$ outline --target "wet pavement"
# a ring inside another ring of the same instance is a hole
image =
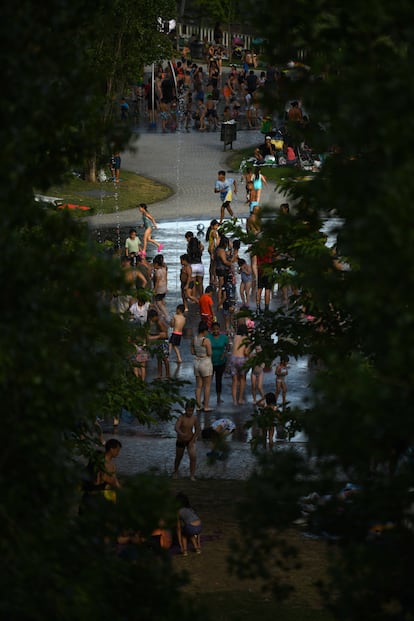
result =
[[[202,239],[211,220],[219,215],[220,201],[213,191],[218,169],[225,168],[228,152],[224,152],[219,133],[162,134],[158,131],[148,131],[144,128],[135,142],[136,152],[122,153],[122,167],[170,185],[175,193],[165,201],[151,205],[150,210],[160,225],[155,238],[164,245],[162,252],[168,267],[168,290],[166,301],[170,314],[180,302],[179,256],[186,251],[185,231],[191,230]],[[228,461],[209,465],[207,458],[208,447],[201,440],[198,444],[197,477],[235,479],[246,478],[255,466],[255,460],[244,425],[254,412],[251,394],[249,372],[246,387],[246,406],[232,406],[230,377],[225,375],[222,396],[224,402],[212,412],[199,414],[202,428],[220,417],[231,418],[237,427],[230,439],[231,451]],[[174,421],[147,427],[121,420],[117,434],[124,446],[116,462],[120,474],[130,474],[155,469],[159,472],[168,474],[172,472],[175,449]],[[113,214],[98,214],[88,218],[91,234],[101,242],[109,235],[119,247],[123,246],[130,227],[142,223],[137,209],[120,212],[116,210],[116,198],[108,196],[107,200],[114,200]],[[171,356],[171,376],[191,382],[182,391],[183,396],[193,397],[195,388],[190,341],[196,330],[199,318],[195,307],[190,312],[181,348],[183,361],[181,365],[177,365]],[[310,377],[307,358],[290,359],[287,382],[289,402],[292,406],[302,404],[306,395]],[[262,204],[276,208],[287,199],[270,184],[264,187]],[[239,131],[236,148],[257,144],[264,139],[259,131]],[[233,203],[234,211],[243,227],[247,214],[244,189],[242,185]],[[306,438],[299,434],[289,442],[278,442],[273,450],[284,450],[288,444],[300,451],[306,450]],[[264,392],[275,389],[274,366],[270,372],[265,373]],[[152,359],[148,364],[148,381],[153,381],[156,371],[156,363]],[[185,454],[181,468],[181,476],[189,476],[188,458]],[[280,300],[276,289],[271,301],[271,310],[279,306]],[[109,422],[104,427],[105,437],[112,437],[115,431]],[[149,244],[147,249],[149,260],[156,254]],[[216,402],[213,378],[211,406]],[[208,254],[204,254],[205,271],[208,275]],[[227,173],[239,182],[239,174]],[[244,256],[246,248],[242,246],[240,256]],[[333,223],[327,223],[328,230]]]
[[[249,371],[247,378],[245,398],[246,405],[235,407],[232,403],[230,374],[223,377],[223,402],[219,407],[215,406],[216,399],[213,377],[210,405],[216,409],[210,413],[200,413],[201,428],[209,426],[215,419],[224,417],[232,420],[236,426],[235,432],[229,440],[231,447],[230,455],[227,461],[210,465],[207,457],[210,447],[201,441],[197,444],[198,460],[197,477],[233,479],[246,478],[254,468],[255,459],[250,446],[251,437],[244,427],[245,423],[250,419],[254,411],[250,375]],[[130,474],[154,469],[161,473],[171,473],[175,452],[175,443],[174,420],[149,427],[129,422],[126,416],[120,423],[117,434],[124,446],[117,460],[118,469],[121,474]],[[171,314],[181,301],[179,276],[180,268],[179,257],[186,249],[185,233],[190,229],[197,236],[197,227],[206,230],[210,220],[197,219],[193,220],[177,221],[162,221],[157,237],[164,245],[163,253],[168,267],[168,279],[169,285],[166,301],[168,309]],[[196,305],[191,305],[181,346],[182,364],[176,364],[174,354],[170,357],[171,376],[191,383],[182,389],[183,396],[194,397],[195,385],[193,367],[193,357],[190,351],[191,337],[196,333],[199,317]],[[306,394],[309,380],[308,359],[303,357],[296,360],[292,358],[289,363],[288,388],[287,398],[291,406],[301,405]],[[274,367],[264,374],[264,392],[274,391],[275,387]],[[147,380],[154,381],[157,373],[155,360],[149,360]],[[290,441],[300,451],[305,450],[305,438],[299,434]],[[271,300],[271,309],[275,309],[280,305],[281,299],[276,289]],[[181,469],[183,476],[189,476],[188,458],[185,454]],[[113,436],[113,427],[110,422],[104,425],[105,437]],[[276,443],[276,450],[283,450],[287,443]],[[246,247],[242,245],[240,256],[245,257]],[[208,273],[208,259],[203,256],[207,275]],[[149,249],[148,258],[155,256],[155,251]],[[222,314],[217,315],[224,327]],[[204,232],[198,235],[203,242]],[[251,302],[251,309],[255,310],[255,303]],[[237,275],[237,291],[239,286],[239,275]],[[101,234],[105,235],[105,229],[101,229]],[[120,229],[123,237],[125,229]]]

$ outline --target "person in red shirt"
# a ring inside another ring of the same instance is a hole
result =
[[[201,320],[207,323],[209,331],[211,329],[214,318],[213,306],[214,304],[212,296],[213,292],[213,287],[209,285],[206,287],[205,291],[201,296],[199,300],[199,305]]]

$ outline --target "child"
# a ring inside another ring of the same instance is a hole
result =
[[[276,398],[276,404],[279,394],[282,393],[282,407],[285,407],[286,403],[286,396],[287,390],[286,383],[285,379],[288,374],[288,370],[287,365],[289,360],[288,356],[280,356],[280,363],[276,367],[275,371],[276,379],[276,390],[275,394]]]
[[[148,311],[150,306],[149,302],[142,298],[138,297],[138,298],[132,301],[129,310],[131,316],[130,320],[133,321],[142,326],[146,323],[147,319]]]
[[[254,189],[254,185],[253,181],[248,181],[246,184],[246,192],[248,192],[249,196],[249,214],[252,214],[255,206],[259,206],[259,202],[257,198],[257,194],[258,194],[257,190]]]
[[[181,341],[184,326],[186,322],[186,319],[184,315],[185,309],[184,304],[179,304],[176,308],[176,312],[171,320],[171,326],[173,330],[169,340],[169,352],[170,356],[173,348],[175,352],[177,358],[177,362],[179,365],[182,361],[179,348]]]
[[[146,256],[147,244],[149,242],[156,246],[159,253],[163,249],[163,245],[152,238],[152,233],[154,229],[158,229],[158,226],[153,216],[148,212],[148,207],[145,203],[141,203],[137,206],[139,210],[142,215],[143,223],[140,228],[144,228],[143,247],[141,253],[144,256]]]
[[[176,497],[179,506],[177,518],[177,536],[182,555],[187,556],[188,540],[190,540],[197,555],[201,553],[200,535],[202,530],[201,520],[192,507],[188,498],[183,492],[179,492]]]
[[[258,203],[260,203],[263,184],[267,185],[267,181],[265,177],[261,174],[260,169],[257,169],[254,174],[253,183],[254,190],[256,191],[256,199]]]
[[[212,296],[213,294],[213,287],[210,285],[206,287],[204,294],[202,294],[199,300],[199,305],[201,320],[207,323],[208,329],[210,330],[212,326],[214,319],[213,306],[214,304]]]
[[[126,238],[125,245],[125,256],[130,257],[130,255],[134,256],[138,255],[140,248],[141,243],[139,238],[137,235],[136,229],[130,229],[128,238]]]
[[[247,307],[249,306],[252,286],[253,277],[252,270],[251,266],[243,259],[238,259],[239,272],[241,276],[240,289],[240,295],[242,306]]]
[[[159,117],[161,120],[162,132],[165,133],[167,132],[167,124],[169,123],[170,119],[170,115],[169,111],[168,106],[165,102],[161,101],[160,104],[160,112]]]
[[[130,358],[134,375],[144,381],[146,377],[146,368],[149,355],[144,341],[146,337],[142,338],[138,336],[134,339],[130,340],[133,350],[133,352]]]
[[[236,288],[234,284],[234,275],[231,269],[226,275],[223,286],[220,293],[222,302],[222,306],[226,332],[229,336],[234,334],[233,325],[233,319],[236,308]]]
[[[252,367],[251,374],[251,388],[252,392],[253,402],[255,405],[257,402],[257,394],[258,392],[262,401],[265,396],[263,388],[264,374],[264,368],[265,364],[263,361],[261,364],[257,363]],[[251,352],[251,357],[258,355],[262,350],[261,346],[257,345]]]
[[[279,411],[276,402],[276,398],[274,393],[270,392],[256,404],[260,407],[259,411],[258,424],[262,434],[263,447],[266,448],[268,442],[269,449],[273,449],[274,439],[274,434],[277,418],[278,420]]]
[[[119,183],[120,177],[120,173],[121,161],[120,152],[118,151],[111,156],[110,165],[111,172],[112,176],[112,180],[116,183]]]

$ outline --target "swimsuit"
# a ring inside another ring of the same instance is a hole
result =
[[[232,376],[236,375],[240,375],[246,373],[247,370],[244,367],[244,366],[246,362],[246,357],[244,356],[238,356],[232,355],[230,361],[230,368],[231,374]]]
[[[143,215],[143,220],[144,228],[146,229],[150,228],[153,229],[153,224],[151,220],[144,214]]]
[[[170,337],[169,342],[169,343],[173,345],[178,346],[180,345],[182,336],[182,332],[173,332]]]
[[[241,272],[241,279],[242,283],[248,283],[252,282],[253,276],[252,274],[248,274],[242,271]]]
[[[183,449],[187,448],[187,447],[191,441],[192,440],[183,441],[185,440],[177,440],[176,443],[176,447],[179,448],[183,448]]]

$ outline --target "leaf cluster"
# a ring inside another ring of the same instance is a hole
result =
[[[1,26],[1,54],[5,71],[6,96],[1,100],[2,125],[0,131],[2,141],[0,199],[3,225],[1,231],[2,258],[0,272],[3,289],[0,313],[0,393],[4,430],[0,475],[3,492],[0,513],[3,525],[0,546],[4,568],[0,589],[0,616],[11,620],[116,618],[145,619],[200,618],[178,595],[184,578],[174,575],[169,560],[142,547],[130,562],[117,556],[114,534],[122,524],[147,534],[160,518],[171,514],[164,485],[138,480],[119,497],[119,505],[104,505],[79,519],[80,481],[79,447],[86,456],[97,450],[95,416],[105,408],[133,405],[141,421],[171,414],[167,405],[178,397],[178,385],[146,390],[127,368],[128,344],[125,324],[109,312],[109,293],[122,289],[122,271],[109,256],[97,252],[84,223],[72,219],[68,213],[51,211],[33,200],[33,188],[42,190],[57,182],[80,161],[88,158],[103,140],[111,141],[111,128],[97,121],[102,116],[107,70],[91,61],[90,51],[104,35],[99,28],[124,7],[129,19],[133,19],[128,3],[64,3],[47,0],[39,6],[29,2],[5,6]],[[152,13],[164,10],[165,4],[152,4]]]
[[[404,576],[407,550],[412,552],[411,493],[414,424],[410,412],[413,399],[413,311],[411,301],[413,278],[410,255],[413,242],[410,207],[413,185],[411,170],[413,160],[408,141],[412,120],[403,103],[414,87],[410,72],[413,45],[412,8],[407,1],[397,7],[384,3],[327,3],[322,0],[311,5],[301,1],[278,6],[277,17],[263,25],[271,63],[296,59],[299,49],[310,69],[301,78],[276,88],[276,97],[283,98],[287,93],[301,99],[315,126],[324,126],[324,132],[314,133],[312,146],[318,153],[329,152],[321,171],[310,183],[291,182],[287,187],[292,212],[284,217],[269,211],[263,222],[262,245],[274,247],[276,258],[271,267],[274,283],[293,286],[297,291],[289,308],[255,320],[259,337],[266,345],[268,359],[283,350],[290,355],[308,355],[312,363],[311,391],[302,420],[304,431],[309,440],[309,457],[316,470],[307,482],[307,492],[328,490],[332,495],[348,480],[358,484],[360,491],[344,513],[335,500],[321,519],[329,519],[330,530],[339,535],[344,546],[332,566],[331,578],[324,592],[337,619],[409,619],[412,615],[412,595]],[[303,481],[295,472],[288,473],[290,490],[278,482],[274,489],[263,488],[248,536],[257,536],[256,521],[260,512],[267,511],[267,499],[298,501]],[[267,481],[277,475],[283,457],[278,455],[272,468],[268,463],[261,473]],[[376,522],[393,525],[377,538],[372,536],[369,526]],[[270,530],[288,526],[275,512]],[[325,222],[332,224],[331,236],[337,241],[328,249]],[[267,3],[259,9],[267,14],[272,16],[272,6]],[[401,554],[401,565],[394,559]]]

